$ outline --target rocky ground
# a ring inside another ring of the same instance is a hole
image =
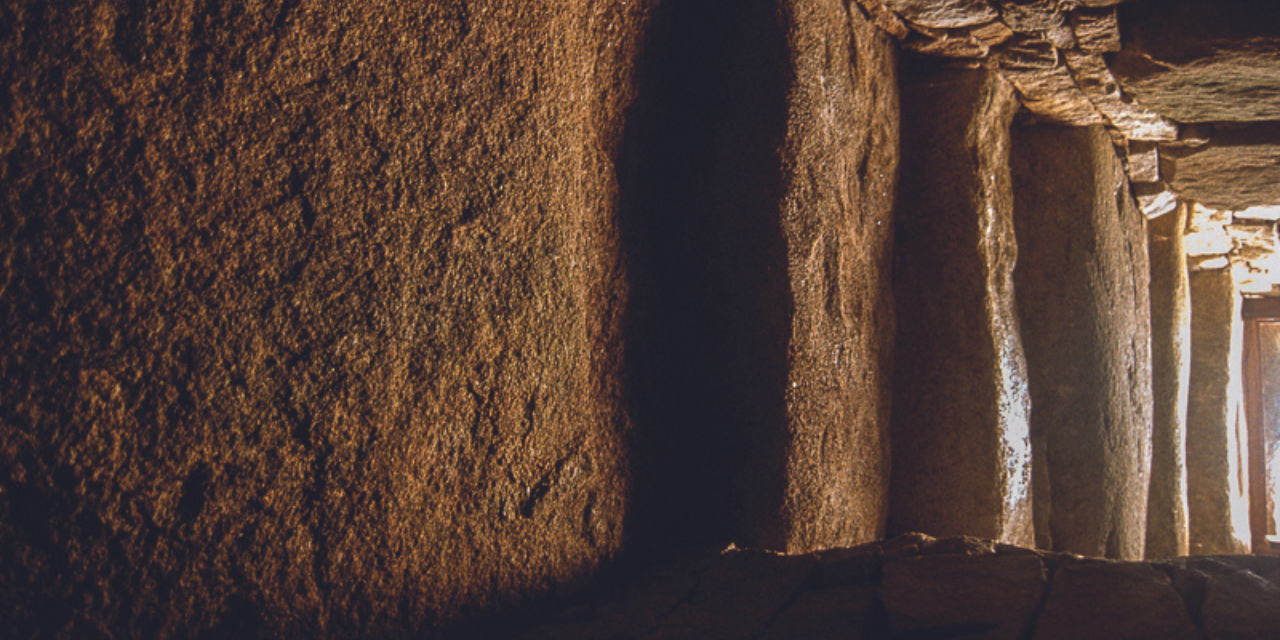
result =
[[[1280,557],[1254,556],[1189,557],[1160,562],[1120,562],[1038,551],[971,538],[935,539],[915,533],[882,542],[806,555],[781,555],[739,548],[681,563],[651,568],[612,587],[585,594],[548,617],[505,621],[506,628],[488,627],[455,632],[457,638],[517,637],[524,640],[675,639],[922,639],[1093,640],[1184,639],[1193,640],[1275,639],[1280,631]]]

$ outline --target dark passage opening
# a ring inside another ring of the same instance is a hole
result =
[[[641,61],[638,98],[628,114],[620,163],[621,223],[630,289],[625,333],[628,403],[633,419],[633,500],[627,522],[631,548],[642,554],[742,540],[743,514],[781,506],[782,493],[785,363],[791,315],[785,248],[780,226],[781,174],[779,150],[785,136],[785,96],[789,84],[786,43],[775,3],[762,0],[691,0],[666,3],[656,10]]]

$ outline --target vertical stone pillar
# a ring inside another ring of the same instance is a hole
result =
[[[1246,451],[1240,423],[1242,394],[1241,365],[1243,343],[1240,298],[1229,268],[1195,270],[1190,276],[1192,311],[1192,358],[1187,423],[1187,456],[1189,541],[1191,554],[1249,553],[1249,537]]]
[[[1151,221],[1149,226],[1151,327],[1152,341],[1152,446],[1145,556],[1152,559],[1186,555],[1188,551],[1186,462],[1186,437],[1185,430],[1190,362],[1190,299],[1184,236],[1189,206],[1181,202],[1173,211]]]
[[[1024,359],[1014,306],[1012,274],[1015,260],[1009,157],[1009,125],[1018,105],[1013,88],[989,70],[965,70],[921,64],[902,73],[902,162],[896,227],[895,288],[898,322],[892,427],[893,464],[890,488],[890,531],[919,531],[935,535],[974,535],[1028,545],[1033,542],[1030,484],[1030,447],[1027,430],[1028,400]]]
[[[1032,404],[1031,431],[1044,455],[1037,458],[1048,484],[1036,486],[1036,501],[1048,501],[1048,538],[1052,549],[1093,556],[1141,560],[1145,542],[1151,420],[1151,385],[1149,281],[1145,220],[1130,196],[1123,169],[1103,128],[1038,127],[1016,128],[1012,155],[1017,232],[1021,250],[1017,274],[1018,300],[1026,348]]]
[[[1263,460],[1263,502],[1265,506],[1263,529],[1266,535],[1273,536],[1280,532],[1280,515],[1277,511],[1277,505],[1280,501],[1280,322],[1271,321],[1258,323],[1258,335],[1262,407],[1262,423],[1260,427],[1262,444],[1261,453]]]
[[[783,154],[784,189],[782,218],[793,307],[788,348],[786,487],[782,512],[762,513],[752,527],[781,523],[780,538],[761,541],[794,552],[862,543],[883,537],[887,504],[889,464],[888,442],[890,347],[893,331],[892,296],[889,277],[894,197],[898,158],[898,98],[895,47],[891,39],[871,24],[857,4],[834,0],[787,1],[788,41],[794,78],[788,101],[788,132]]]

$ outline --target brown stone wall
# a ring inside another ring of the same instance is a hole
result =
[[[902,158],[895,245],[894,280],[898,334],[895,359],[889,531],[918,531],[939,535],[973,535],[1031,545],[1032,537],[1026,374],[1014,303],[1012,274],[1017,252],[1013,234],[1013,204],[1009,169],[1009,125],[1018,105],[1013,88],[991,71],[941,67],[922,62],[902,74]]]
[[[1262,423],[1259,428],[1261,432],[1264,479],[1263,498],[1265,505],[1265,516],[1263,528],[1266,534],[1273,536],[1280,532],[1280,512],[1277,508],[1280,497],[1280,322],[1259,322],[1258,329],[1261,377]]]
[[[1152,381],[1152,452],[1145,557],[1153,559],[1181,556],[1188,554],[1186,462],[1186,418],[1191,356],[1190,327],[1190,298],[1184,237],[1189,205],[1181,202],[1174,210],[1151,221],[1148,228],[1151,280],[1150,284]]]
[[[1190,278],[1192,313],[1192,357],[1187,424],[1187,456],[1189,537],[1191,554],[1248,553],[1250,533],[1248,518],[1247,455],[1241,422],[1242,410],[1241,368],[1243,335],[1240,298],[1229,268],[1192,271]]]
[[[613,165],[641,3],[565,0],[414,3],[10,2],[3,8],[0,161],[0,608],[5,633],[133,637],[241,636],[253,630],[309,637],[410,632],[456,612],[582,579],[620,547],[628,475],[618,377],[621,295]]]
[[[1020,254],[1017,275],[1018,301],[1026,348],[1032,402],[1031,431],[1045,454],[1036,458],[1049,482],[1036,486],[1037,503],[1048,502],[1049,541],[1053,549],[1084,555],[1141,560],[1144,549],[1152,419],[1149,280],[1145,219],[1130,196],[1124,170],[1104,129],[1038,126],[1015,128],[1012,158],[1017,229]]]
[[[890,344],[893,322],[889,271],[892,212],[898,161],[898,96],[895,49],[888,37],[870,24],[857,4],[838,0],[791,0],[788,32],[795,79],[788,95],[788,130],[783,162],[786,188],[782,216],[794,309],[788,351],[787,419],[788,431],[784,536],[776,548],[798,551],[862,543],[883,537],[888,491],[889,457],[888,445]]]

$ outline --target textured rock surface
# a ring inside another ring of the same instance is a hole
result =
[[[1201,615],[1207,636],[1212,639],[1263,638],[1280,636],[1280,588],[1251,571],[1233,567],[1211,573],[1207,585]]]
[[[894,382],[890,531],[924,531],[941,535],[975,535],[1028,544],[1032,541],[1029,444],[1026,431],[1028,404],[1022,348],[1014,308],[1012,272],[1016,256],[1008,165],[1010,121],[1018,105],[1011,86],[990,70],[959,70],[925,63],[903,76],[901,188],[896,223],[895,291],[897,295],[898,338]]]
[[[1191,355],[1190,328],[1190,300],[1184,237],[1189,206],[1181,204],[1173,211],[1150,221],[1149,227],[1152,383],[1152,431],[1150,483],[1146,538],[1145,558],[1155,559],[1186,555],[1188,551],[1186,460],[1186,423]]]
[[[1083,638],[1102,640],[1168,639],[1196,640],[1200,635],[1170,577],[1152,565],[1133,563],[1110,563],[1085,561],[1067,563],[1055,572],[1052,585],[1043,612],[1037,620],[1033,640],[1071,640]]]
[[[1263,322],[1258,327],[1262,392],[1262,431],[1264,482],[1264,500],[1266,506],[1265,533],[1273,536],[1280,532],[1280,449],[1280,322]]]
[[[788,130],[783,155],[785,193],[781,218],[788,251],[787,259],[793,308],[788,349],[786,497],[782,513],[761,514],[766,522],[783,522],[782,536],[770,546],[795,552],[857,544],[882,538],[887,507],[889,464],[888,436],[893,299],[889,278],[894,198],[898,163],[898,86],[893,41],[872,26],[856,3],[833,0],[804,0],[788,3],[788,38],[794,83],[788,93]]]
[[[734,539],[793,551],[876,539],[885,522],[887,370],[892,307],[886,278],[897,143],[895,49],[858,8],[835,0],[665,3],[650,21],[647,3],[490,1],[398,8],[270,3],[249,8],[22,4],[6,10],[4,87],[2,292],[0,310],[0,597],[10,604],[0,621],[18,630],[170,636],[411,634],[444,618],[579,583],[619,550],[623,537],[668,548]]]
[[[983,23],[994,19],[1000,14],[985,0],[882,0],[885,5],[898,13],[907,20],[922,27],[943,28],[952,28],[969,26]]]
[[[1043,444],[1044,457],[1036,457],[1047,473],[1048,486],[1037,486],[1035,497],[1040,509],[1047,501],[1049,535],[1053,549],[1086,555],[1128,559],[1143,558],[1150,458],[1151,382],[1149,280],[1145,219],[1130,196],[1124,171],[1107,134],[1101,127],[1075,128],[1039,126],[1015,128],[1012,158],[1017,232],[1020,249],[1016,280],[1031,392],[1031,429],[1034,442]]]
[[[635,105],[624,141],[623,194],[624,239],[633,286],[627,337],[628,394],[636,419],[636,503],[632,518],[637,541],[646,548],[735,541],[769,548],[799,550],[871,540],[883,531],[886,456],[884,438],[891,311],[885,274],[896,157],[896,84],[891,42],[869,24],[860,9],[832,0],[786,2],[780,21],[776,3],[767,0],[733,4],[715,0],[664,4],[654,16]]]
[[[1176,123],[1152,110],[1136,107],[1131,98],[1123,94],[1119,84],[1101,55],[1068,51],[1063,54],[1074,80],[1108,123],[1127,139],[1149,141],[1172,141],[1178,138],[1178,127]]]
[[[342,3],[7,3],[0,39],[5,112],[0,165],[0,407],[0,623],[12,637],[58,633],[70,637],[244,637],[256,632],[306,637],[411,633],[440,617],[579,580],[620,547],[627,482],[623,420],[617,401],[620,294],[613,166],[639,3],[548,1],[529,2]]]
[[[1187,447],[1189,539],[1191,552],[1197,554],[1243,553],[1249,551],[1248,491],[1242,484],[1246,466],[1243,431],[1240,424],[1242,332],[1239,298],[1230,269],[1194,270],[1190,276],[1192,315],[1192,359],[1189,385],[1195,392],[1190,395],[1187,419],[1187,441],[1196,445]]]
[[[891,630],[898,635],[916,635],[953,633],[959,630],[982,630],[991,640],[1017,640],[1023,637],[1035,610],[1041,602],[1046,581],[1046,569],[1041,559],[1034,555],[1014,555],[991,557],[979,555],[939,555],[890,560],[884,564],[880,596],[889,617]]]
[[[1132,2],[1121,9],[1121,19],[1128,32],[1124,46],[1112,65],[1127,91],[1133,94],[1140,102],[1179,122],[1252,121],[1280,120],[1280,21],[1276,21],[1275,4],[1265,0],[1166,0],[1162,2]]]
[[[1254,139],[1245,144],[1219,144],[1217,139],[1208,147],[1189,153],[1170,152],[1164,155],[1169,159],[1163,166],[1163,176],[1180,196],[1214,208],[1237,210],[1255,206],[1273,206],[1280,202],[1280,137],[1270,135]]]
[[[735,549],[675,566],[651,567],[564,605],[560,612],[445,636],[450,639],[593,640],[604,638],[725,638],[880,640],[887,638],[992,638],[1158,640],[1271,639],[1276,630],[1276,585],[1264,576],[1280,574],[1280,558],[1230,557],[1183,559],[1166,563],[1115,562],[1085,559],[962,538],[935,540],[914,533],[878,543],[806,556],[779,556]],[[656,609],[654,603],[676,603]]]

